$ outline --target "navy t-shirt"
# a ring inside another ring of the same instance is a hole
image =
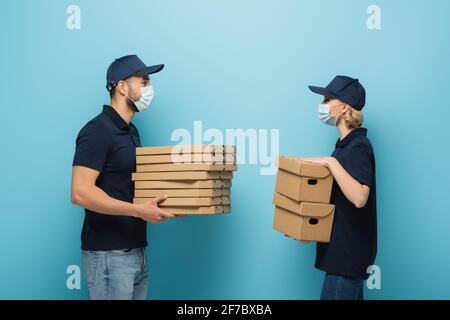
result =
[[[136,166],[136,153],[135,148],[141,146],[138,130],[132,123],[128,124],[111,106],[105,105],[102,112],[86,124],[80,131],[76,140],[76,149],[73,161],[73,166],[82,166],[97,170],[100,174],[95,184],[112,198],[132,203],[133,198],[133,184],[131,178]],[[81,250],[105,251],[111,250],[139,248],[147,246],[146,223],[143,219],[126,216],[120,216],[97,213],[85,208],[85,216],[81,236]]]
[[[374,264],[377,251],[377,221],[375,167],[375,158],[371,143],[367,137],[367,128],[355,128],[343,139],[337,141],[335,150],[332,155],[354,179],[370,188],[369,196],[366,205],[362,208],[356,208],[344,195],[336,181],[333,182],[331,201],[335,206],[335,213],[330,243],[317,243],[315,267],[328,273],[354,279],[368,279],[367,268]]]

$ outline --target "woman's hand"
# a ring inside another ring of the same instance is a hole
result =
[[[314,157],[312,158],[301,158],[301,160],[308,162],[314,163],[326,166],[327,167],[329,167],[331,162],[334,160],[331,160],[335,158],[331,157]]]

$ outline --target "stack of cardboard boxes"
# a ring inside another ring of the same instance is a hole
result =
[[[275,211],[273,228],[278,231],[297,240],[306,241],[329,242],[332,228],[335,208],[330,202],[331,192],[333,181],[333,176],[327,167],[317,164],[302,161],[298,158],[280,156],[278,159],[278,171],[276,181],[276,188],[273,200],[275,207]]]
[[[237,168],[236,161],[236,146],[214,145],[179,145],[177,146],[149,147],[136,148],[136,173],[131,174],[135,185],[134,203],[144,203],[158,196],[165,195],[169,197],[158,205],[174,214],[218,214],[230,212],[231,200],[231,180],[234,172]]]

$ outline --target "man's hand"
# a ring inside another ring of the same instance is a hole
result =
[[[167,196],[161,196],[147,202],[143,204],[136,204],[139,213],[138,216],[142,219],[153,224],[156,224],[164,221],[170,218],[174,218],[176,216],[169,212],[158,207],[159,203],[167,199]]]

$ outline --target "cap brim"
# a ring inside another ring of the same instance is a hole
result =
[[[153,74],[159,72],[164,68],[164,64],[160,64],[158,65],[149,66],[147,67],[142,69],[135,73],[137,75],[146,75]]]
[[[308,86],[311,91],[317,94],[322,95],[326,97],[333,97],[336,95],[327,89],[322,87],[311,86]]]

